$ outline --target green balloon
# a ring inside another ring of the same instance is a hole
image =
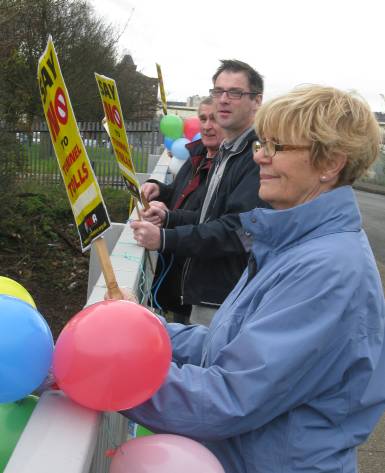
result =
[[[22,400],[10,403],[6,403],[0,404],[0,473],[3,472],[21,435],[36,405],[38,397],[30,395]]]
[[[163,135],[170,138],[175,139],[182,137],[183,133],[184,124],[182,119],[176,115],[170,114],[162,117],[160,124],[160,130]]]
[[[136,432],[136,437],[143,437],[151,435],[154,433],[144,427],[140,425],[138,425]]]

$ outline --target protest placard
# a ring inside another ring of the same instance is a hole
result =
[[[159,88],[161,97],[162,107],[164,115],[167,115],[167,105],[166,96],[165,92],[163,79],[162,74],[161,67],[160,65],[156,63],[156,66],[159,83]]]
[[[95,73],[95,77],[97,82],[105,114],[105,119],[103,119],[103,124],[110,137],[115,156],[117,160],[120,171],[124,179],[126,185],[130,193],[139,200],[141,200],[140,189],[140,184],[136,176],[131,154],[131,148],[128,141],[116,84],[114,80],[105,76]]]
[[[116,282],[104,240],[99,237],[111,226],[110,221],[104,201],[79,131],[72,107],[51,36],[50,36],[45,50],[39,60],[38,67],[38,83],[43,107],[54,149],[80,238],[82,251],[89,249],[91,243],[95,243],[100,260],[107,287],[112,298],[121,298],[121,293]]]

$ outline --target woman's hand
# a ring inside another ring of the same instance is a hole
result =
[[[137,303],[139,303],[137,298],[134,293],[133,293],[129,290],[128,289],[119,287],[122,297],[120,300],[125,300]],[[104,300],[114,300],[109,296],[109,292],[107,291],[104,296]]]

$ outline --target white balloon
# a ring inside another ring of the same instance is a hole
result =
[[[172,157],[169,163],[169,169],[171,173],[172,173],[174,177],[176,176],[178,172],[185,162],[184,160],[179,159],[175,157]]]

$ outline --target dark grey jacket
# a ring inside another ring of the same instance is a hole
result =
[[[221,180],[212,197],[208,207],[204,223],[199,224],[200,211],[177,210],[169,212],[166,227],[163,231],[161,251],[174,253],[178,256],[188,257],[184,266],[181,292],[184,304],[212,305],[216,306],[221,304],[239,279],[247,264],[248,254],[245,250],[239,236],[241,232],[240,227],[239,213],[247,211],[257,207],[264,207],[268,206],[258,198],[259,184],[259,168],[253,160],[252,142],[256,140],[255,131],[250,131],[243,140],[231,153]],[[209,176],[209,180],[216,168],[213,164]]]

